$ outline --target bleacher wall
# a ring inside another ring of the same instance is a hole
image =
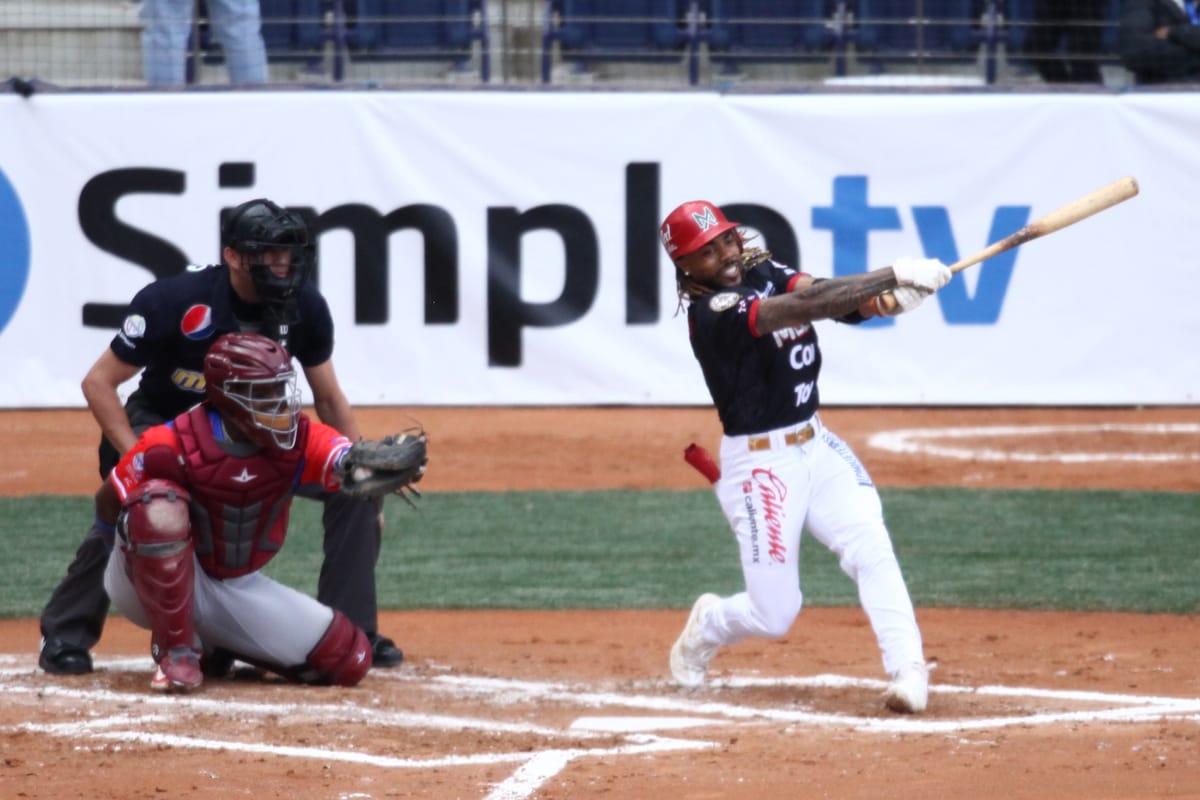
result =
[[[675,204],[698,197],[734,206],[762,244],[816,276],[834,276],[886,265],[899,256],[927,254],[951,263],[1088,191],[1127,174],[1139,178],[1140,197],[966,271],[916,313],[858,328],[822,321],[822,399],[829,404],[1188,404],[1200,401],[1200,282],[1194,265],[1200,242],[1193,197],[1200,175],[1200,106],[1192,93],[812,93],[760,95],[701,92],[261,92],[0,95],[0,407],[82,407],[79,380],[114,335],[125,302],[155,275],[218,258],[218,214],[249,197],[265,196],[312,213],[321,228],[319,281],[337,324],[336,371],[356,404],[705,404],[707,397],[676,302],[672,267],[657,242],[657,223]]]

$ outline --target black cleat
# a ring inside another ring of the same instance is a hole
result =
[[[211,652],[202,654],[200,661],[200,668],[203,675],[209,678],[223,678],[228,676],[234,666],[235,656],[230,651],[220,648],[216,648]]]
[[[399,666],[404,660],[403,652],[391,639],[375,634],[368,634],[368,639],[372,648],[374,667],[392,667]]]
[[[86,649],[56,640],[53,640],[44,644],[41,650],[38,663],[46,673],[54,675],[74,675],[87,674],[93,672],[93,665],[91,657]]]

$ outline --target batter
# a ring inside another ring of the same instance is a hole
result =
[[[681,305],[686,307],[691,343],[724,429],[715,494],[737,538],[746,591],[727,597],[704,593],[695,602],[684,630],[670,652],[673,679],[683,686],[699,686],[717,649],[752,637],[777,638],[786,634],[800,612],[799,547],[803,528],[839,557],[840,566],[857,584],[860,600],[878,641],[885,671],[892,678],[883,700],[894,712],[921,712],[927,705],[928,673],[913,607],[883,519],[880,497],[867,472],[850,447],[820,422],[818,381],[822,360],[814,320],[831,319],[854,324],[875,315],[907,313],[951,279],[951,271],[935,259],[899,259],[892,267],[831,279],[818,279],[772,261],[768,252],[746,247],[744,234],[712,202],[692,201],[677,207],[660,226],[660,240],[674,263]],[[895,308],[880,300],[885,291],[895,297]]]

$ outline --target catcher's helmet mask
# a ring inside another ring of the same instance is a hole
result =
[[[207,400],[237,434],[260,446],[289,451],[294,447],[297,437],[301,399],[290,355],[281,345],[262,335],[251,333],[231,333],[220,337],[206,353],[204,369]]]
[[[248,272],[270,320],[278,324],[295,324],[298,320],[295,310],[298,293],[310,276],[315,263],[315,252],[307,223],[299,213],[283,208],[264,197],[241,204],[233,209],[222,228],[222,246],[231,248],[241,254]],[[286,259],[265,258],[266,254],[278,251],[286,252]],[[282,263],[290,266],[285,272],[276,272]]]

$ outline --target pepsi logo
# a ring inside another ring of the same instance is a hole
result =
[[[189,339],[199,341],[210,337],[214,331],[211,306],[202,304],[190,306],[184,314],[181,321],[181,332]]]

